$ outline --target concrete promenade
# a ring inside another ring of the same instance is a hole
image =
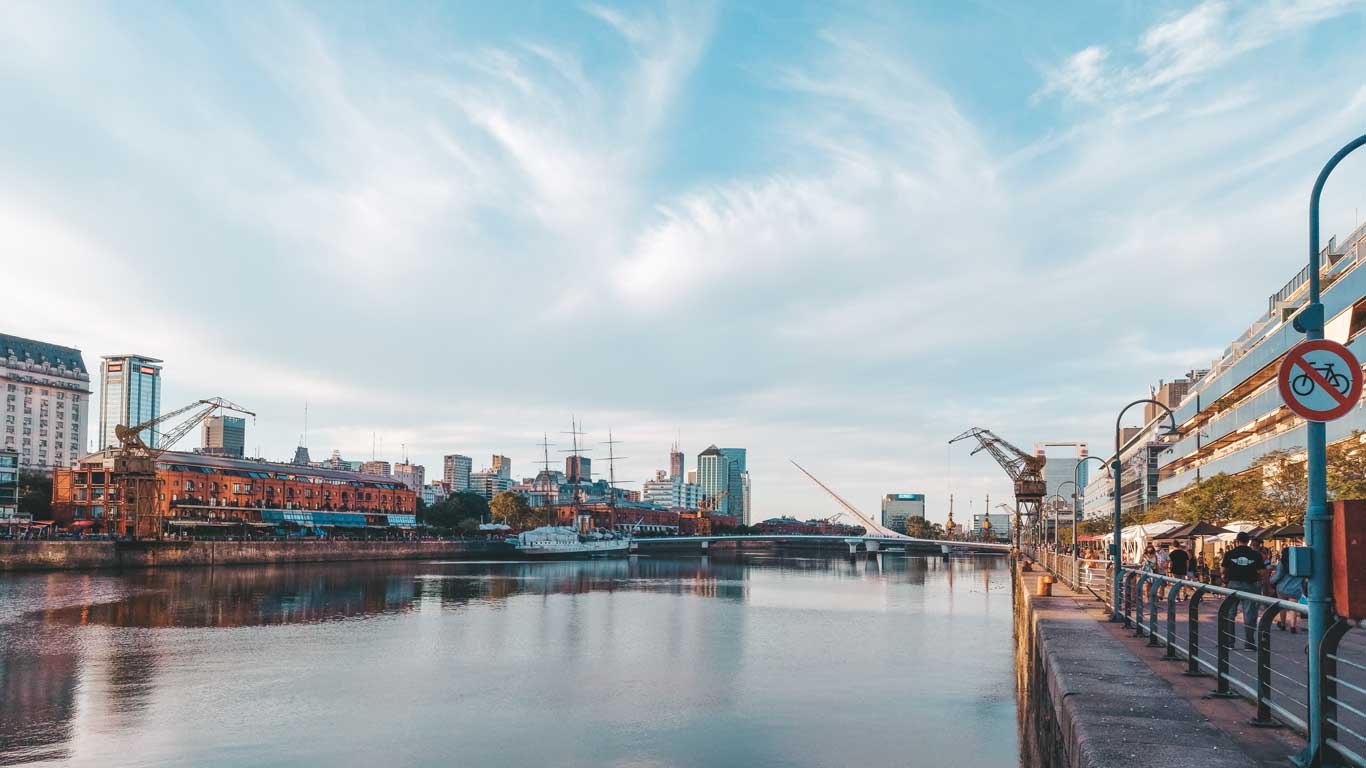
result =
[[[1284,766],[1303,744],[1291,731],[1256,728],[1247,722],[1254,712],[1247,701],[1205,698],[1211,687],[1209,679],[1182,677],[1184,666],[1161,660],[1162,652],[1106,618],[1104,608],[1090,594],[1080,595],[1056,583],[1051,597],[1034,596],[1041,569],[1030,572],[1017,571],[1016,592],[1017,675],[1023,765],[1079,768],[1194,765],[1203,768],[1246,768],[1250,766]]]

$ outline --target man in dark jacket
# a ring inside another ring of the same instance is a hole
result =
[[[1256,594],[1261,594],[1262,573],[1267,569],[1267,564],[1263,555],[1249,545],[1251,538],[1246,532],[1239,532],[1236,538],[1237,546],[1225,553],[1221,563],[1227,587],[1234,590]],[[1245,648],[1250,649],[1255,647],[1255,630],[1258,614],[1258,604],[1254,601],[1242,600],[1245,624]]]

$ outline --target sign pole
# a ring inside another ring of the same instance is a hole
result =
[[[1307,705],[1309,740],[1302,760],[1305,765],[1318,766],[1323,765],[1324,753],[1321,647],[1327,631],[1330,615],[1330,539],[1332,518],[1326,507],[1326,424],[1321,421],[1309,421],[1306,428],[1308,501],[1304,524],[1307,546],[1310,550],[1311,571],[1306,599],[1308,611],[1308,688]],[[1324,166],[1312,189],[1309,210],[1309,294],[1307,306],[1295,319],[1294,326],[1310,341],[1323,339],[1324,311],[1320,299],[1319,203],[1322,189],[1330,173],[1346,155],[1366,143],[1366,134],[1341,148]]]

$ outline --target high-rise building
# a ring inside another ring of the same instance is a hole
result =
[[[372,460],[361,463],[360,472],[364,474],[385,477],[391,476],[391,467],[390,462],[382,460]]]
[[[674,443],[670,452],[670,464],[669,477],[683,480],[685,476],[685,455],[681,450],[678,444]]]
[[[491,467],[492,471],[500,477],[507,479],[512,478],[511,463],[511,459],[505,456],[496,454],[492,456],[492,463]]]
[[[467,456],[455,454],[445,456],[443,460],[443,481],[452,494],[469,490],[471,481],[472,466],[472,459]]]
[[[740,448],[720,448],[721,452],[728,462],[727,469],[726,497],[725,514],[735,517],[748,526],[750,516],[746,501],[747,495],[747,488],[746,449]]]
[[[697,481],[703,499],[714,501],[713,511],[723,514],[728,514],[729,488],[729,460],[716,445],[711,445],[697,456]]]
[[[741,474],[743,509],[743,516],[740,522],[745,525],[753,525],[754,516],[751,498],[751,480],[749,471],[745,470]]]
[[[0,438],[0,450],[13,450],[18,454],[18,467],[47,472],[53,468],[69,466],[84,454],[88,427],[90,377],[79,350],[18,337],[0,334],[0,388],[4,395],[4,428]]]
[[[244,458],[246,419],[241,417],[223,415],[209,417],[203,422],[201,454],[239,458]]]
[[[654,479],[645,481],[642,485],[642,498],[644,502],[670,509],[674,507],[675,491],[675,481],[663,470],[658,470]]]
[[[697,474],[696,470],[687,470],[687,483],[697,485],[698,483],[697,478]]]
[[[301,445],[296,447],[295,455],[290,463],[301,466],[307,466],[311,464],[309,452],[306,446]]]
[[[101,370],[100,449],[120,446],[115,431],[117,425],[133,426],[151,420],[160,414],[162,360],[139,355],[110,355],[102,357]],[[150,447],[157,448],[157,434],[151,430],[144,430],[139,434],[144,443]]]
[[[591,459],[580,455],[571,455],[566,457],[565,462],[565,474],[569,483],[588,482],[592,482],[591,463]]]
[[[515,484],[510,477],[505,477],[496,472],[490,470],[471,474],[471,478],[469,492],[475,493],[489,500],[500,493],[508,490]]]
[[[392,475],[395,479],[409,488],[420,493],[425,485],[425,467],[408,462],[401,462],[393,465]]]
[[[923,494],[915,493],[891,493],[883,496],[881,504],[881,525],[903,534],[907,532],[907,520],[914,518],[925,519],[925,498]]]

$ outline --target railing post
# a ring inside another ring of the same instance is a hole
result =
[[[1123,575],[1124,592],[1123,597],[1123,608],[1124,628],[1131,627],[1130,616],[1133,606],[1135,582],[1141,577],[1136,573],[1130,572]]]
[[[1200,602],[1207,590],[1206,585],[1200,585],[1191,596],[1188,606],[1188,640],[1187,651],[1188,665],[1184,675],[1194,677],[1202,677],[1208,675],[1200,668],[1198,659],[1199,649],[1199,608]]]
[[[1235,698],[1238,696],[1230,690],[1229,679],[1231,649],[1236,642],[1236,613],[1241,601],[1236,591],[1226,596],[1220,605],[1218,613],[1218,630],[1216,676],[1216,689],[1210,696],[1221,698]]]
[[[1148,634],[1149,638],[1148,647],[1158,647],[1162,643],[1158,637],[1157,626],[1158,604],[1160,600],[1158,595],[1164,578],[1155,574],[1150,578],[1149,599],[1149,608],[1150,612]]]
[[[1279,723],[1272,719],[1269,706],[1269,700],[1271,696],[1271,626],[1276,616],[1281,610],[1280,603],[1271,603],[1259,618],[1257,625],[1257,642],[1256,647],[1257,661],[1256,701],[1257,716],[1248,722],[1258,727],[1279,727]]]
[[[1133,624],[1135,631],[1134,637],[1141,637],[1143,633],[1144,629],[1143,623],[1144,619],[1144,596],[1143,592],[1145,585],[1149,578],[1148,573],[1142,573],[1135,579],[1134,592],[1134,611]],[[1126,620],[1129,618],[1126,614]]]
[[[1323,679],[1319,689],[1321,705],[1318,710],[1322,718],[1323,752],[1319,761],[1320,765],[1342,764],[1344,762],[1334,745],[1339,737],[1337,716],[1338,712],[1337,683],[1338,678],[1337,657],[1339,643],[1352,626],[1348,620],[1339,618],[1326,631],[1321,647],[1317,651],[1321,660],[1320,667]]]
[[[1179,583],[1173,583],[1168,586],[1166,633],[1166,650],[1163,660],[1180,661],[1176,640],[1176,602],[1181,590]]]

